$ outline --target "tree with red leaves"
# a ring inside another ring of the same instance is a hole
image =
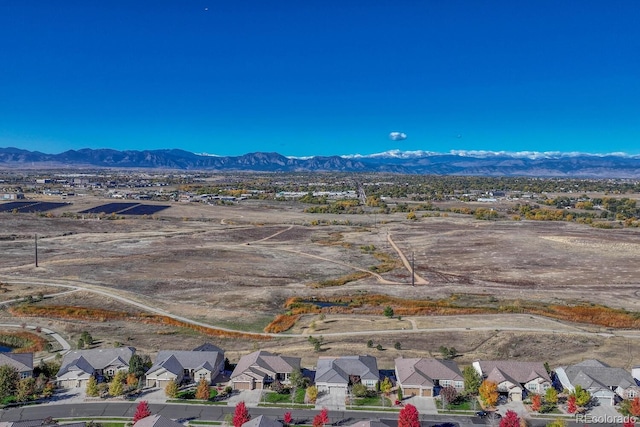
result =
[[[630,414],[636,417],[640,416],[640,396],[638,396],[631,400],[631,402],[629,410]]]
[[[283,424],[286,426],[288,426],[292,424],[293,420],[291,412],[289,411],[290,412],[285,412],[283,418]]]
[[[520,418],[517,413],[511,410],[507,410],[503,418],[501,420],[499,426],[502,427],[520,427]]]
[[[322,427],[327,424],[329,423],[328,410],[327,408],[322,408],[321,412],[313,418],[313,424],[312,422],[313,427]]]
[[[147,401],[140,401],[136,408],[136,410],[133,419],[133,423],[135,423],[141,419],[145,418],[151,415],[152,415],[149,408],[148,403]]]
[[[251,418],[249,414],[244,401],[240,401],[236,406],[233,418],[233,423],[234,427],[240,427]]]
[[[542,402],[541,396],[538,394],[534,394],[531,398],[531,409],[536,412],[540,410]]]
[[[570,395],[567,401],[567,411],[569,414],[573,414],[576,412],[577,408],[576,402],[576,398],[574,395]]]
[[[413,404],[408,404],[400,411],[398,421],[398,427],[420,427],[419,416],[418,410]]]

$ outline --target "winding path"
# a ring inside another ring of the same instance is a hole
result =
[[[61,283],[15,280],[7,283],[12,284],[22,284],[56,286],[68,288],[75,288],[114,299],[152,313],[160,314],[185,323],[230,332],[236,332],[267,337],[294,338],[308,338],[308,333],[295,334],[291,333],[251,333],[234,329],[221,327],[186,318],[133,300],[129,297],[124,297],[105,290],[95,285],[79,284],[72,285]],[[340,336],[365,336],[389,334],[410,333],[446,332],[454,331],[458,332],[483,331],[496,331],[496,326],[478,327],[449,327],[427,328],[418,328],[414,320],[404,318],[412,323],[412,329],[402,330],[395,329],[385,330],[354,331],[323,333],[323,337]],[[548,328],[500,326],[499,331],[511,331],[534,332],[588,336],[611,337],[623,337],[631,339],[640,339],[640,331],[612,331],[607,333],[583,331],[561,331]],[[534,316],[547,320],[546,317]]]

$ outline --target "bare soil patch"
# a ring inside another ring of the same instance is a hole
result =
[[[111,220],[52,218],[29,214],[0,213],[0,281],[8,283],[13,295],[56,292],[48,287],[12,284],[12,280],[55,281],[102,286],[112,291],[189,318],[248,331],[260,331],[276,315],[284,312],[283,301],[292,296],[304,297],[380,293],[406,298],[445,298],[454,293],[552,303],[590,302],[640,311],[637,269],[640,229],[601,230],[573,223],[482,221],[460,216],[420,218],[416,221],[406,220],[406,214],[378,215],[315,215],[302,212],[303,206],[290,203],[281,204],[253,202],[231,206],[177,204],[153,218],[132,218]],[[426,334],[402,333],[402,328],[412,328],[409,319],[359,318],[317,323],[315,334],[357,330],[366,327],[398,331],[374,336],[386,349],[378,354],[388,361],[400,354],[422,354],[445,344],[474,357],[516,353],[522,358],[552,358],[562,360],[599,354],[621,361],[625,358],[609,350],[609,344],[621,338],[596,338],[583,343],[580,335],[553,346],[554,336],[540,333],[538,346],[532,340],[514,341],[529,333],[485,332],[458,332]],[[194,347],[208,338],[173,327],[78,321],[106,344],[129,343],[150,352],[165,348],[168,342],[177,348]],[[416,272],[430,284],[411,287],[410,271],[403,266],[382,274],[385,283],[372,276],[337,287],[313,289],[308,285],[340,277],[380,264],[373,254],[361,248],[369,245],[397,260],[397,255],[387,240],[388,233],[408,259],[414,254]],[[492,318],[415,318],[417,328],[437,327],[441,324],[466,326],[481,322],[498,327],[514,321],[569,333],[576,326],[506,315]],[[121,310],[135,310],[120,302],[97,297],[91,293],[77,292],[51,299],[51,304],[116,306]],[[373,351],[346,337],[330,337],[326,354]],[[281,338],[260,345],[283,353],[312,348],[303,338]],[[257,343],[223,340],[219,344],[233,352],[251,351]],[[76,328],[71,322],[53,321],[73,339]],[[40,267],[33,267],[34,234],[38,234]],[[305,332],[309,325],[307,320],[296,325],[290,333]],[[310,226],[318,218],[335,225]],[[394,341],[402,341],[402,351],[393,350]],[[490,338],[497,340],[486,347],[480,346]]]

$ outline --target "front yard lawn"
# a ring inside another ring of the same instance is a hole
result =
[[[263,401],[267,403],[291,403],[292,399],[292,395],[289,393],[266,392],[263,396]],[[296,389],[293,403],[303,404],[306,390],[302,388]]]
[[[352,399],[351,405],[355,406],[382,406],[391,408],[393,405],[390,399],[386,397],[375,396],[371,397],[358,398]],[[384,404],[383,402],[382,398],[384,400]]]

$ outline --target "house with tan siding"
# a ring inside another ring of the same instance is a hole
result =
[[[444,387],[451,386],[455,388],[459,393],[464,391],[464,382],[462,374],[455,361],[451,360],[443,360],[432,358],[399,358],[395,360],[395,369],[397,384],[402,390],[404,396],[414,396],[431,397],[436,396],[439,390]]]

